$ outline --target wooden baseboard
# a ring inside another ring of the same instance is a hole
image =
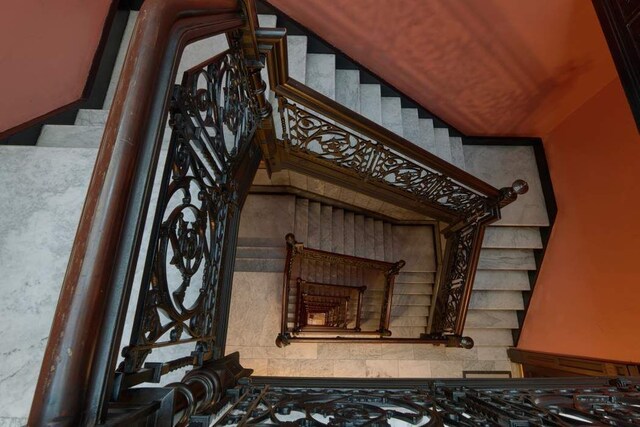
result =
[[[640,376],[640,362],[619,361],[550,353],[523,350],[516,348],[509,348],[508,355],[511,361],[522,365],[524,378],[555,377],[580,376]]]

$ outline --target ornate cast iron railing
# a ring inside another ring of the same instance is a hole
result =
[[[595,425],[635,426],[640,424],[640,381],[624,379],[586,379],[488,380],[390,380],[383,381],[351,380],[325,380],[256,378],[239,386],[229,393],[231,409],[216,416],[217,425],[363,425],[387,426],[400,425],[425,426],[560,426]]]
[[[298,277],[296,289],[296,305],[294,325],[294,331],[322,331],[335,330],[360,332],[361,328],[363,298],[367,286],[353,286],[308,282]],[[337,268],[343,269],[343,266]]]
[[[395,278],[406,263],[402,260],[394,263],[333,253],[305,247],[303,243],[296,241],[294,234],[288,234],[286,238],[287,250],[283,280],[281,330],[276,340],[276,344],[281,347],[296,341],[330,341],[355,342],[366,341],[390,335],[389,327]],[[304,295],[311,295],[333,299],[324,301],[326,307],[330,308],[336,303],[346,304],[347,310],[351,304],[356,314],[352,322],[342,319],[342,325],[338,327],[302,327],[304,314]],[[381,283],[383,298],[377,304],[379,315],[377,319],[377,330],[362,329],[362,307],[365,302],[374,302],[374,299],[367,299],[376,283]],[[349,328],[347,323],[354,323]]]
[[[29,420],[29,425],[148,425],[186,425],[220,399],[220,392],[251,372],[240,367],[237,354],[223,359],[240,210],[261,159],[259,145],[273,138],[273,120],[265,98],[255,34],[257,18],[253,3],[234,0],[148,0],[141,9],[106,126],[55,316]],[[116,368],[120,344],[159,157],[166,152],[155,217],[149,229],[150,238],[129,346],[123,350],[124,361]],[[174,85],[179,59],[187,43],[219,34],[226,35],[230,49],[186,71],[180,85]],[[186,367],[194,368],[182,381],[157,388],[134,387],[146,382],[160,382],[165,374]],[[172,131],[168,150],[161,151],[167,115]],[[163,354],[160,362],[145,363],[152,351],[161,353],[170,348],[172,356]]]
[[[280,139],[261,146],[271,171],[287,168],[296,170],[342,186],[349,187],[376,198],[424,213],[449,225],[443,232],[446,241],[442,265],[438,273],[434,303],[431,307],[428,330],[419,342],[473,347],[473,340],[462,335],[485,227],[500,218],[500,209],[527,191],[527,183],[517,180],[512,187],[499,190],[431,154],[367,119],[289,77],[287,67],[286,31],[278,29],[259,30],[258,35],[259,48],[268,63],[270,85],[277,95],[282,134]]]

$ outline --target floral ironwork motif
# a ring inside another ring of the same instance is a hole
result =
[[[454,181],[450,178],[376,141],[364,138],[299,106],[286,98],[280,97],[281,115],[285,148],[310,157],[315,161],[328,162],[355,173],[364,179],[384,184],[410,193],[430,203],[436,204],[460,216],[468,215],[483,208],[487,202],[486,197]]]
[[[455,333],[457,319],[465,290],[466,287],[471,286],[468,282],[469,270],[471,266],[471,259],[474,246],[476,242],[478,225],[472,225],[458,231],[453,237],[452,262],[446,273],[445,279],[441,282],[443,287],[438,292],[434,314],[434,318],[433,331],[440,333]]]
[[[195,342],[191,360],[202,360],[211,357],[215,341],[216,306],[218,302],[218,286],[227,220],[236,207],[237,193],[232,171],[248,149],[259,119],[238,37],[234,35],[230,38],[230,49],[185,72],[182,83],[175,86],[170,107],[171,140],[156,213],[130,345],[123,350],[125,360],[123,368],[127,373],[139,369],[152,348]],[[189,363],[189,357],[180,359],[184,365]]]
[[[561,389],[548,386],[535,388],[507,382],[492,386],[452,385],[442,382],[425,381],[421,387],[396,387],[392,389],[300,387],[266,386],[238,386],[230,396],[234,396],[231,408],[218,421],[216,425],[250,425],[339,426],[354,425],[388,426],[397,425],[436,426],[448,425],[465,427],[503,425],[568,426],[581,424],[632,426],[640,424],[640,388],[637,384],[622,388],[611,386],[571,386]]]

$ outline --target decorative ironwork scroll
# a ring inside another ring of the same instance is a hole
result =
[[[472,255],[474,247],[477,242],[478,231],[478,225],[472,225],[458,231],[450,238],[452,247],[451,262],[447,269],[444,272],[445,276],[435,301],[434,320],[432,330],[442,333],[455,333],[459,312],[459,308],[462,304],[465,290],[473,284],[469,283],[469,271],[471,267]]]
[[[561,387],[541,381],[537,384],[518,383],[519,380],[472,382],[425,381],[418,385],[404,387],[392,382],[379,388],[353,385],[344,387],[301,387],[300,382],[285,381],[288,385],[249,385],[236,387],[228,396],[233,396],[231,408],[218,419],[216,425],[254,425],[333,426],[354,425],[388,426],[399,425],[430,426],[551,426],[594,425],[635,426],[640,424],[640,387],[637,382],[625,381],[611,385],[599,383],[580,385],[567,380]]]
[[[195,352],[189,357],[180,359],[183,365],[198,364],[210,357],[216,341],[215,332],[216,308],[218,301],[218,285],[227,221],[237,202],[236,184],[232,172],[246,152],[257,126],[259,118],[239,40],[239,33],[229,36],[230,49],[185,72],[182,83],[175,86],[170,107],[171,140],[156,213],[130,344],[123,351],[125,372],[133,372],[141,368],[143,362],[153,348],[194,342]]]
[[[279,98],[285,148],[308,157],[317,162],[326,162],[354,172],[366,181],[371,181],[386,185],[396,189],[408,192],[429,203],[436,204],[461,216],[465,216],[482,209],[487,202],[487,197],[458,183],[441,173],[376,141],[359,136],[338,124],[330,121],[303,108],[283,97]]]

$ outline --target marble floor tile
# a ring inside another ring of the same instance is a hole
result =
[[[502,218],[498,224],[503,225],[545,226],[549,223],[534,153],[532,146],[479,146],[465,145],[464,149],[466,168],[469,173],[491,184],[497,188],[510,187],[516,179],[524,179],[529,185],[529,192],[519,197],[517,201],[502,209]]]
[[[290,359],[316,359],[318,355],[317,350],[318,344],[314,343],[295,343],[285,347],[285,358]]]
[[[425,360],[398,360],[398,378],[428,378],[432,377],[431,364],[432,362]]]
[[[333,377],[341,377],[362,378],[366,377],[366,360],[335,360],[334,363]]]
[[[365,360],[366,374],[366,378],[397,378],[399,373],[399,367],[398,360]]]

